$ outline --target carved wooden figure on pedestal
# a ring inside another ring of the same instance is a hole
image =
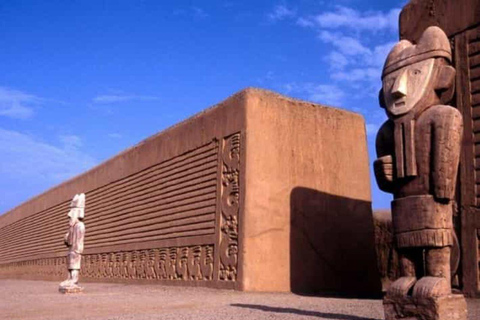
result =
[[[374,163],[375,174],[379,186],[382,190],[393,194],[392,211],[395,242],[399,255],[401,275],[391,286],[384,301],[387,320],[404,318],[431,319],[450,319],[452,314],[439,314],[436,306],[447,304],[452,307],[447,309],[462,313],[465,305],[463,297],[451,296],[451,282],[450,257],[455,235],[453,230],[452,211],[460,153],[463,126],[461,112],[446,104],[452,99],[454,91],[455,70],[451,65],[452,58],[450,44],[444,32],[439,27],[428,27],[415,45],[405,39],[396,44],[387,57],[382,76],[383,87],[380,93],[380,102],[389,118],[378,131],[376,145],[378,158]]]
[[[75,195],[71,203],[71,208],[68,214],[69,220],[69,229],[64,239],[65,245],[70,249],[67,256],[68,278],[60,284],[59,291],[63,293],[71,293],[80,292],[84,289],[78,286],[79,274],[80,273],[81,261],[84,246],[85,226],[83,222],[84,217],[85,199],[84,193]]]

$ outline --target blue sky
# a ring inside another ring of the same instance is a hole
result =
[[[265,88],[298,98],[339,107],[361,113],[366,119],[371,162],[374,158],[374,137],[379,126],[386,118],[377,101],[381,70],[386,54],[398,37],[398,14],[405,1],[338,0],[334,1],[303,0],[291,1],[185,1],[109,0],[43,1],[1,0],[0,5],[0,205],[0,213],[57,184],[96,165],[128,147],[224,99],[235,92],[250,86]],[[390,195],[380,192],[372,179],[373,208],[389,208]]]

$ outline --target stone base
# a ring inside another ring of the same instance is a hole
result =
[[[72,294],[84,292],[83,291],[84,288],[77,285],[72,285],[70,286],[59,286],[59,292],[65,294]]]
[[[409,296],[407,297],[395,298],[385,297],[383,303],[384,304],[385,320],[397,320],[401,319],[408,320],[467,320],[467,306],[466,301],[463,295],[453,294],[451,295],[433,298],[414,298]]]

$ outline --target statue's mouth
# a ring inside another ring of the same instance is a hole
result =
[[[405,103],[405,99],[399,99],[401,100],[397,100],[394,104],[395,109],[396,108],[400,108],[405,106],[406,102]]]

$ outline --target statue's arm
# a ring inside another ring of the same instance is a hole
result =
[[[382,126],[377,134],[376,142],[376,146],[377,158],[373,163],[374,167],[374,171],[376,179],[378,185],[381,190],[389,193],[393,193],[394,182],[393,175],[394,170],[393,159],[393,152],[394,148],[393,143],[393,123],[390,121],[386,121]]]
[[[69,242],[69,236],[70,236],[69,232],[67,232],[64,237],[64,243],[67,247],[71,245]]]
[[[433,115],[432,128],[433,139],[432,140],[433,159],[432,170],[432,176],[434,196],[438,199],[443,200],[450,200],[454,198],[455,194],[456,181],[459,163],[462,140],[463,132],[463,123],[461,113],[455,108],[448,106],[439,106]]]

